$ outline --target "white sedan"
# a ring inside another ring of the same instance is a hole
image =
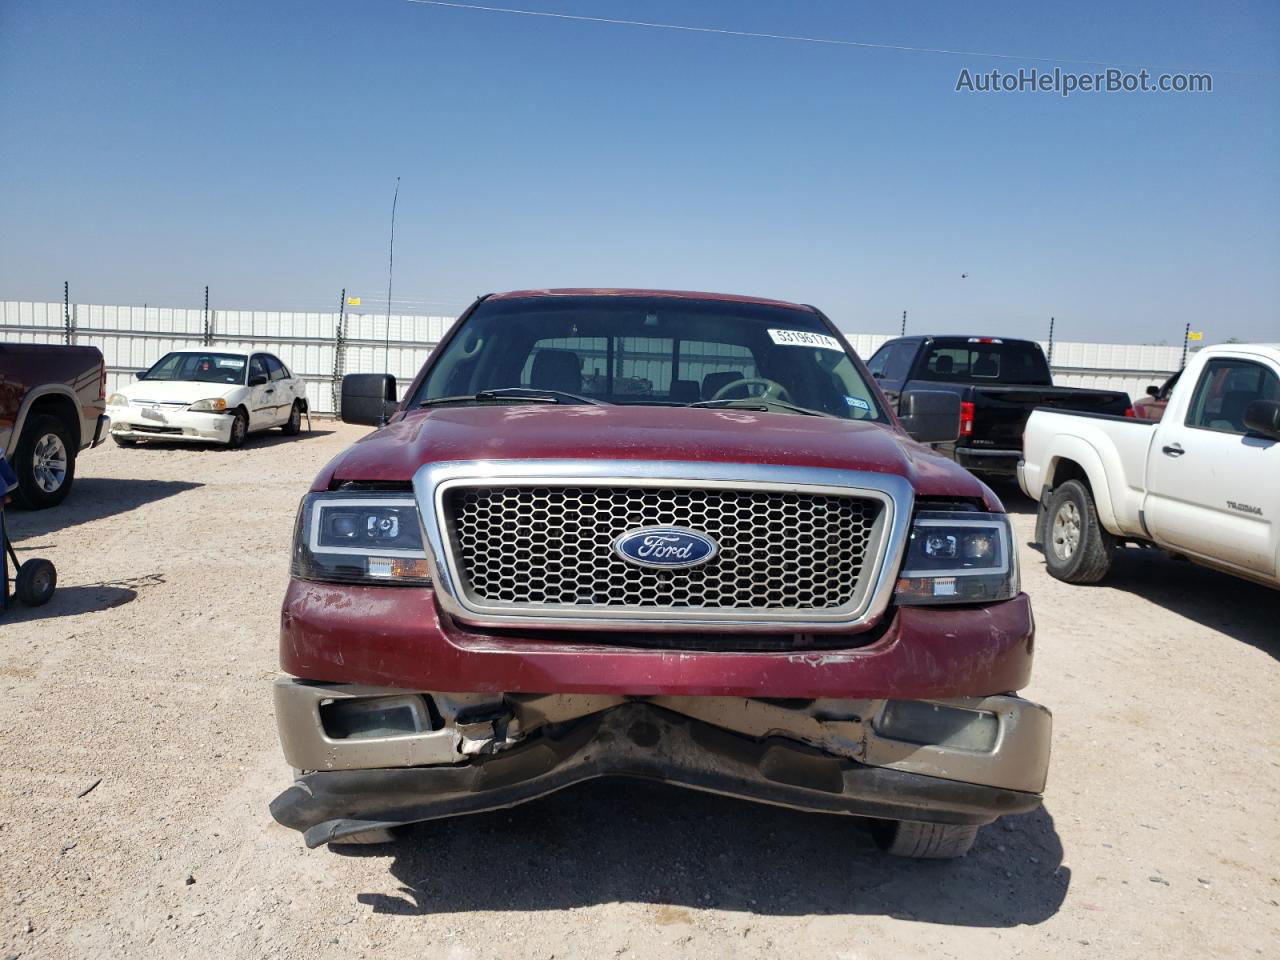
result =
[[[263,352],[243,353],[208,349],[170,352],[149,369],[137,375],[137,381],[111,394],[107,403],[113,441],[122,446],[131,446],[143,439],[223,444],[233,448],[242,447],[249,433],[281,426],[285,434],[298,434],[307,406],[305,386],[276,356]]]

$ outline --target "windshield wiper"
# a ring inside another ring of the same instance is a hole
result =
[[[804,415],[827,417],[835,417],[831,414],[783,401],[772,399],[748,398],[725,399],[700,401],[686,404],[687,407],[700,408],[728,408],[768,412],[774,408],[780,408]]]
[[[546,403],[550,404],[575,403],[594,405],[603,405],[604,401],[563,391],[535,388],[512,387],[481,390],[475,394],[431,398],[420,401],[418,406],[422,407],[454,403],[497,401],[507,400],[528,403]]]

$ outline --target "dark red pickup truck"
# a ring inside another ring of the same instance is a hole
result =
[[[51,507],[65,499],[73,484],[78,451],[101,443],[106,438],[108,421],[105,415],[106,372],[101,352],[95,347],[0,342],[0,447],[17,475],[20,484],[15,496],[20,504],[32,509]]]
[[[304,833],[307,844],[378,841],[402,824],[509,806],[599,775],[635,776],[794,808],[869,817],[887,850],[908,856],[948,858],[966,853],[982,823],[1037,807],[1046,776],[1051,722],[1048,710],[1014,695],[1030,678],[1034,629],[1029,599],[1020,592],[1015,539],[1000,502],[981,481],[922,444],[956,438],[960,403],[952,394],[917,390],[900,398],[901,421],[831,323],[813,307],[743,297],[633,290],[543,290],[483,297],[457,322],[397,404],[391,378],[355,374],[343,383],[343,419],[384,425],[330,462],[300,505],[280,639],[282,677],[273,688],[280,739],[297,781],[271,803],[275,819]]]

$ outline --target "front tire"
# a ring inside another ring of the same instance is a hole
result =
[[[243,408],[239,408],[234,413],[227,446],[231,449],[238,449],[244,446],[247,439],[249,424],[248,414]]]
[[[47,509],[61,503],[69,493],[74,481],[76,449],[69,429],[60,418],[45,413],[32,417],[25,427],[15,450],[14,469],[20,482],[15,495],[19,504],[31,510]]]
[[[954,859],[962,857],[970,850],[980,829],[979,825],[962,825],[915,821],[891,821],[882,825],[876,836],[878,844],[889,855],[918,859]]]
[[[1078,480],[1069,480],[1053,491],[1046,508],[1042,539],[1046,566],[1052,576],[1065,582],[1077,584],[1097,583],[1109,572],[1115,548],[1115,538],[1100,524],[1094,499],[1089,489]]]

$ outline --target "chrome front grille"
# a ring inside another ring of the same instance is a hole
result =
[[[683,485],[531,485],[512,483],[453,487],[444,494],[443,506],[459,589],[468,605],[538,611],[576,609],[587,615],[596,612],[688,611],[692,613],[773,611],[772,616],[850,611],[857,606],[872,570],[885,499],[837,493]],[[701,532],[717,541],[720,551],[705,564],[685,569],[655,569],[631,565],[612,550],[612,541],[629,530],[670,525]]]

